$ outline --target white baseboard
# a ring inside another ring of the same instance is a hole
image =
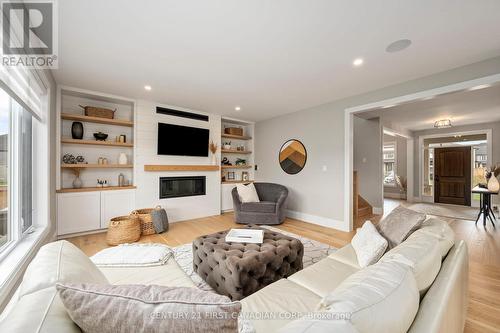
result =
[[[378,215],[382,215],[384,211],[383,207],[373,207],[372,210],[373,214]]]
[[[314,215],[309,214],[290,210],[287,210],[287,217],[318,225],[330,228],[338,229],[339,230],[349,232],[349,226],[343,221],[333,219]]]

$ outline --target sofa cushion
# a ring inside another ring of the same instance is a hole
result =
[[[37,254],[27,268],[20,286],[20,297],[39,290],[53,286],[57,283],[68,283],[73,282],[107,284],[108,281],[103,274],[87,256],[74,245],[66,241],[59,241],[47,244],[40,248]]]
[[[333,259],[352,266],[358,269],[362,269],[359,265],[356,253],[354,249],[350,243],[337,250],[328,256],[328,258]]]
[[[339,315],[348,315],[353,326],[360,332],[381,333],[398,333],[407,332],[414,319],[419,307],[419,296],[415,279],[411,271],[407,266],[392,262],[379,262],[362,270],[361,270],[347,278],[330,294],[323,298],[320,304],[322,308]]]
[[[231,302],[227,297],[195,288],[134,285],[119,285],[73,284],[58,284],[57,288],[61,299],[72,319],[85,332],[115,333],[116,332],[212,332],[233,333],[238,331],[238,316],[242,305],[238,302]]]
[[[422,224],[421,228],[415,231],[409,238],[413,238],[429,236],[436,238],[438,240],[442,259],[445,257],[455,242],[455,235],[448,223],[442,220],[435,218],[429,218]]]
[[[55,286],[35,291],[26,295],[19,299],[9,312],[9,313],[0,323],[0,332],[19,333],[52,333],[56,332],[73,333],[81,333],[80,328],[72,321],[60,299]]]
[[[242,203],[259,202],[260,202],[260,200],[255,187],[253,183],[251,183],[247,185],[243,184],[237,184],[236,187],[239,198]]]
[[[323,297],[334,290],[338,285],[348,277],[360,269],[353,266],[327,257],[324,259],[288,277],[289,280],[301,286],[310,290],[319,296]]]
[[[245,318],[250,318],[253,326],[257,332],[274,332],[288,323],[298,317],[292,317],[293,314],[307,313],[313,310],[321,299],[318,295],[303,287],[287,279],[282,279],[274,283],[241,300],[242,308],[242,313]],[[281,314],[282,318],[273,318],[269,316]]]
[[[155,266],[136,268],[138,267],[98,267],[100,269],[108,280],[110,284],[120,285],[127,284],[139,284],[150,285],[152,284],[164,286],[195,287],[194,283],[184,271],[180,267],[177,263],[174,258],[170,258],[165,265]]]
[[[251,212],[270,213],[274,213],[276,210],[276,203],[272,202],[264,201],[260,202],[254,202],[242,203],[241,206],[241,211]]]
[[[425,214],[418,213],[414,211],[401,206],[398,206],[387,216],[378,223],[377,228],[380,233],[388,242],[388,250],[400,244],[412,233],[420,227],[426,218]]]
[[[424,234],[420,234],[415,237],[410,237],[404,242],[386,253],[380,260],[382,262],[395,262],[409,266],[413,273],[416,280],[418,289],[421,295],[424,295],[435,279],[441,267],[441,252],[438,240],[431,235]]]
[[[388,245],[387,240],[379,234],[375,226],[370,221],[366,221],[361,228],[358,228],[356,233],[351,242],[356,254],[360,267],[366,267],[375,263],[382,257]]]
[[[317,313],[318,317],[324,315],[324,319],[318,319],[302,317],[289,323],[277,331],[280,333],[361,333],[347,320],[340,320],[333,318],[329,318],[327,311],[323,313]]]

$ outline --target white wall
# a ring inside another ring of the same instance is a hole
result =
[[[345,230],[350,228],[349,221],[344,220],[344,180],[346,175],[344,168],[345,147],[344,143],[345,133],[344,129],[345,117],[345,109],[356,106],[418,92],[464,81],[500,73],[500,57],[392,86],[368,93],[348,98],[257,123],[255,131],[256,162],[259,166],[259,170],[256,174],[256,179],[276,182],[287,186],[290,190],[289,208],[306,216],[310,222],[314,222]],[[308,159],[304,170],[295,176],[285,174],[281,169],[277,161],[278,152],[281,144],[291,138],[297,138],[304,143],[308,152]],[[322,170],[326,165],[326,171]]]
[[[178,109],[201,114],[205,113],[172,106],[168,106],[148,101],[140,100],[137,105],[135,141],[135,165],[134,176],[136,188],[136,207],[141,208],[153,207],[157,205],[161,205],[166,208],[171,222],[215,215],[220,214],[220,201],[221,195],[220,172],[144,172],[144,164],[195,165],[193,164],[206,165],[210,164],[210,157],[167,156],[157,155],[157,122],[210,129],[210,139],[220,145],[221,131],[221,116],[209,114],[209,122],[171,116],[156,114],[156,106]],[[206,195],[179,198],[159,199],[159,177],[174,177],[177,176],[206,176]],[[176,142],[172,144],[182,144],[182,142]],[[217,160],[220,161],[220,148],[219,155]]]
[[[374,211],[381,211],[383,207],[382,149],[382,128],[379,119],[366,120],[355,116],[353,126],[354,131],[353,150],[353,169],[357,172],[359,193],[374,209]]]

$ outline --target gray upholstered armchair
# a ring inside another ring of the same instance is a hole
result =
[[[284,186],[272,183],[254,183],[260,202],[250,203],[241,203],[236,187],[232,191],[235,219],[236,223],[249,224],[261,224],[272,225],[281,224],[284,220],[286,216],[285,214],[286,202],[288,195],[288,189]]]

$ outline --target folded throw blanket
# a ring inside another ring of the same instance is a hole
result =
[[[122,244],[115,247],[105,249],[99,252],[90,258],[97,266],[106,267],[133,267],[156,266],[164,265],[173,254],[172,250],[166,245],[154,243],[135,243],[133,244]]]

